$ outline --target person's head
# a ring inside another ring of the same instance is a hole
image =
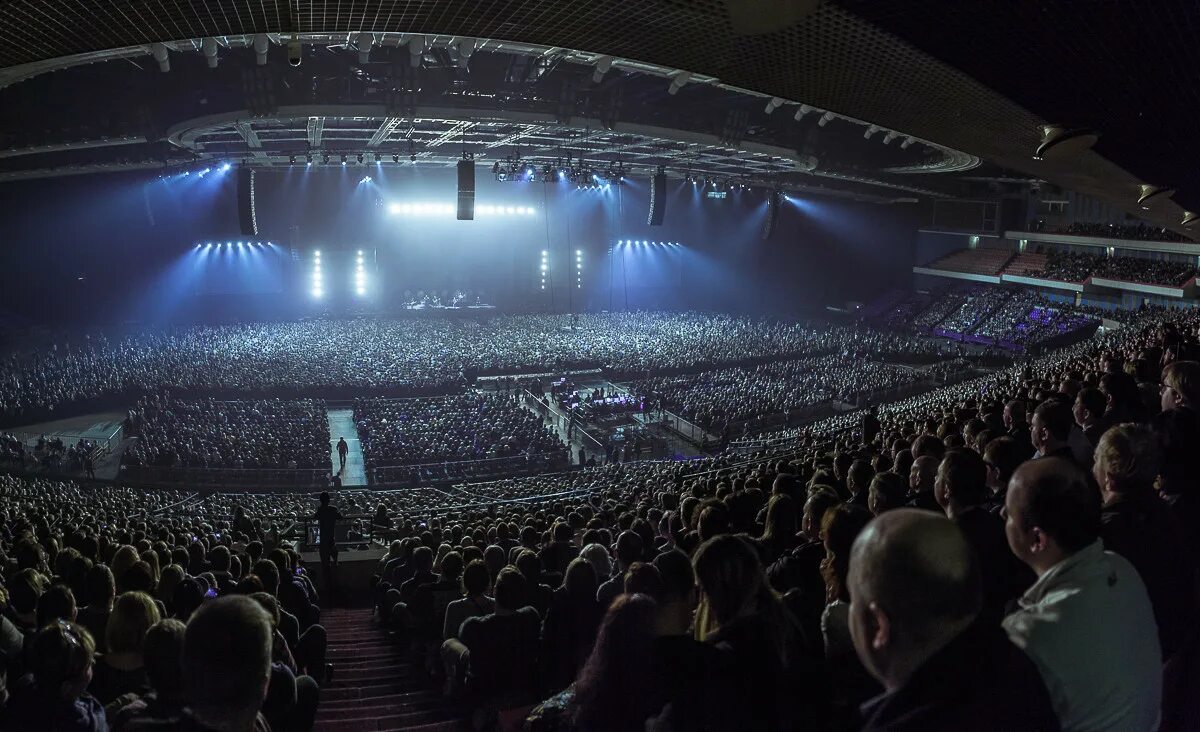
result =
[[[1003,412],[1003,423],[1006,429],[1010,430],[1023,428],[1026,424],[1026,411],[1025,402],[1018,400],[1011,400],[1005,404]]]
[[[36,621],[39,628],[60,620],[75,622],[77,609],[75,598],[70,588],[63,584],[59,583],[50,586],[38,599],[36,611]]]
[[[116,594],[114,577],[108,566],[101,563],[93,565],[88,571],[85,578],[86,598],[86,604],[93,609],[102,610],[110,610]]]
[[[254,576],[257,576],[261,583],[263,591],[273,595],[278,595],[281,578],[280,573],[280,569],[272,559],[262,559],[254,563],[251,571]]]
[[[461,553],[454,551],[449,551],[442,557],[440,565],[440,575],[443,580],[450,581],[456,581],[461,578],[464,568],[464,561]],[[536,560],[536,553],[534,557]]]
[[[1047,458],[1025,463],[1014,473],[1006,498],[1006,532],[1009,545],[1015,555],[1040,575],[1063,559],[1074,554],[1097,540],[1100,528],[1101,501],[1097,491],[1089,485],[1082,470],[1068,460],[1061,458]]]
[[[820,538],[820,530],[825,513],[831,508],[841,502],[836,493],[822,490],[812,494],[805,503],[802,518],[802,531],[806,539],[814,542]]]
[[[827,560],[821,568],[827,588],[832,596],[844,601],[849,599],[846,582],[853,542],[873,517],[869,511],[853,504],[842,504],[832,509],[825,514],[822,531]]]
[[[894,472],[883,472],[875,474],[871,482],[868,497],[868,507],[873,515],[878,515],[886,511],[904,506],[907,500],[908,486],[904,477]]]
[[[599,578],[592,562],[582,557],[577,557],[570,562],[564,574],[563,586],[568,596],[579,599],[594,598],[599,584]]]
[[[912,491],[918,493],[930,492],[934,490],[934,483],[941,458],[927,455],[916,459],[912,466],[909,477],[909,486]]]
[[[1074,421],[1081,427],[1086,427],[1098,423],[1103,417],[1106,407],[1106,397],[1099,389],[1088,387],[1080,390],[1075,399],[1072,410]]]
[[[1020,464],[1029,458],[1029,445],[1020,445],[1014,437],[1002,436],[989,441],[982,454],[987,471],[987,484],[994,494],[1007,488],[1010,478]]]
[[[1108,409],[1121,411],[1128,410],[1137,410],[1141,402],[1140,392],[1134,377],[1122,371],[1106,373],[1100,378],[1099,387],[1106,397]]]
[[[658,570],[662,583],[662,591],[658,601],[660,618],[659,622],[660,632],[665,635],[683,635],[690,625],[696,605],[695,574],[690,559],[680,550],[670,550],[656,556],[652,563]]]
[[[496,580],[494,597],[497,609],[508,611],[516,611],[527,604],[528,588],[528,583],[525,578],[516,568],[506,566],[499,573]]]
[[[642,558],[643,546],[643,541],[640,535],[632,531],[623,531],[618,536],[615,549],[618,565],[622,570],[627,568],[634,562],[638,561]]]
[[[859,459],[852,462],[847,474],[847,487],[852,494],[857,494],[864,490],[868,490],[871,480],[874,475],[874,470],[868,460]]]
[[[1101,490],[1102,498],[1106,503],[1123,496],[1149,495],[1153,490],[1161,462],[1161,449],[1155,434],[1150,428],[1131,423],[1112,426],[1101,436],[1094,453],[1093,475]]]
[[[1192,361],[1176,361],[1167,365],[1162,372],[1161,407],[1164,412],[1182,407],[1200,408],[1200,362]]]
[[[957,448],[947,452],[940,465],[936,476],[934,493],[938,503],[951,518],[964,510],[985,503],[990,495],[987,485],[987,468],[982,457],[974,451],[964,448]]]
[[[462,580],[465,593],[469,597],[478,597],[486,594],[491,580],[490,574],[485,563],[481,560],[475,559],[468,563],[463,571]]]
[[[644,594],[656,600],[662,596],[663,588],[662,578],[654,564],[640,561],[631,564],[626,571],[623,578],[623,588],[624,594]]]
[[[117,597],[105,631],[105,641],[109,653],[141,654],[145,635],[149,628],[161,619],[157,605],[150,596],[142,592],[125,592]]]
[[[768,503],[762,538],[767,540],[784,539],[790,539],[796,535],[798,529],[795,502],[789,495],[777,494],[772,496]]]
[[[39,688],[60,702],[70,702],[82,695],[91,682],[95,650],[94,641],[85,628],[68,621],[55,621],[42,628],[33,638],[29,651],[30,664],[34,679]]]
[[[943,455],[945,450],[945,446],[942,440],[936,436],[931,434],[921,434],[914,439],[911,448],[914,459],[919,460],[923,457],[931,457],[939,461]]]
[[[433,550],[426,546],[420,546],[413,552],[412,559],[413,566],[417,572],[427,573],[432,571],[434,563],[434,557]]]
[[[320,506],[328,506],[330,503],[330,495],[327,491],[323,491],[319,496]]]
[[[246,596],[236,595],[213,600],[196,611],[187,625],[184,639],[183,656],[184,684],[193,714],[202,725],[222,732],[245,732],[252,729],[266,694],[270,674],[272,647],[272,634],[269,617],[260,604]]]
[[[580,557],[592,565],[596,576],[607,579],[612,573],[612,567],[611,558],[608,549],[600,543],[592,543],[585,546],[580,553]]]
[[[1065,445],[1070,433],[1071,427],[1075,422],[1070,408],[1057,399],[1050,399],[1040,403],[1034,412],[1031,428],[1031,438],[1033,446],[1039,450],[1044,455]]]
[[[764,597],[770,593],[757,552],[745,539],[735,535],[721,535],[702,544],[692,559],[702,608],[703,626],[698,619],[697,635],[700,640],[738,619],[752,615],[758,611]]]
[[[149,684],[157,693],[160,698],[175,699],[182,697],[184,692],[182,660],[186,627],[181,621],[167,618],[160,621],[147,630],[143,644],[144,664]]]
[[[850,600],[849,626],[854,647],[865,668],[889,690],[903,685],[915,670],[973,622],[982,607],[981,579],[972,550],[957,527],[946,517],[933,512],[905,508],[885,513],[872,521],[855,540],[851,553],[848,580]]]
[[[602,621],[591,654],[580,671],[569,707],[569,712],[575,725],[581,729],[640,729],[645,719],[644,705],[636,703],[653,684],[653,665],[651,651],[655,634],[656,602],[644,594],[626,594],[617,598],[609,608]]]

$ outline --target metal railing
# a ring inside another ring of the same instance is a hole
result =
[[[264,469],[134,466],[123,465],[119,477],[124,480],[146,483],[184,483],[195,486],[222,487],[310,487],[327,485],[331,475],[330,469]]]

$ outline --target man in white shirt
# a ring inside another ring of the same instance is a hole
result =
[[[1104,550],[1100,538],[1100,497],[1081,470],[1067,459],[1054,457],[1025,463],[1014,473],[1006,499],[1006,535],[1014,554],[1032,568],[1039,578],[1019,600],[1017,609],[1002,622],[1011,640],[1034,660],[1049,692],[1064,732],[1157,730],[1159,724],[1162,689],[1161,656],[1152,608],[1143,582],[1128,560]]]

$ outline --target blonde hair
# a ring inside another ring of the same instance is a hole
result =
[[[105,630],[106,645],[110,653],[130,652],[141,653],[146,632],[161,619],[157,605],[148,594],[138,591],[125,592],[117,597]]]
[[[1101,436],[1094,453],[1096,463],[1105,474],[1113,476],[1118,483],[1118,492],[1152,487],[1157,477],[1160,464],[1160,449],[1155,435],[1149,428],[1131,423],[1123,423],[1110,428]]]
[[[136,548],[130,545],[121,545],[116,551],[113,556],[112,560],[109,564],[116,582],[119,587],[122,583],[121,579],[123,574],[131,568],[141,558]]]
[[[1162,383],[1177,392],[1186,406],[1200,409],[1200,363],[1193,361],[1176,361],[1165,367],[1162,373]]]

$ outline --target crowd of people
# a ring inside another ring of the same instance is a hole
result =
[[[1200,315],[1156,310],[1114,333],[1056,350],[972,380],[832,417],[777,436],[769,447],[692,461],[652,461],[411,492],[343,491],[333,498],[344,515],[367,514],[374,535],[391,540],[372,589],[378,618],[451,697],[481,719],[530,706],[530,730],[1129,730],[1181,730],[1200,716],[1195,688],[1200,642],[1196,571],[1200,566]],[[193,496],[183,491],[136,491],[0,476],[0,640],[7,680],[0,720],[23,730],[57,718],[96,731],[155,715],[192,720],[186,729],[250,729],[260,713],[274,729],[308,730],[326,668],[317,591],[283,540],[289,524],[313,513],[312,495]],[[491,409],[487,397],[465,396],[463,411]],[[272,704],[277,676],[289,703]],[[457,416],[440,429],[460,433]]]
[[[218,469],[328,469],[330,465],[330,435],[325,403],[315,399],[232,401],[177,399],[162,393],[138,400],[129,417],[130,435],[137,437],[122,454],[122,464],[128,468],[151,467],[172,467]]]
[[[1095,255],[1086,253],[1062,252],[1052,251],[1047,253],[1044,265],[1039,269],[1031,270],[1027,269],[1022,274],[1028,277],[1076,283],[1084,281],[1092,274],[1099,262],[1099,257]]]
[[[1135,257],[1115,256],[1101,259],[1093,272],[1093,276],[1122,281],[1179,287],[1183,285],[1196,274],[1195,265],[1184,261],[1157,260]]]
[[[752,367],[725,369],[636,381],[630,386],[647,404],[660,405],[707,429],[722,430],[732,425],[767,416],[789,416],[835,401],[854,403],[866,392],[895,389],[923,380],[925,376],[919,370],[880,361],[852,359],[840,354],[815,358],[773,362]]]
[[[241,513],[211,523],[183,490],[138,490],[0,475],[0,680],[0,730],[94,731],[147,729],[230,730],[252,729],[260,716],[273,730],[311,730],[321,686],[328,679],[327,640],[320,622],[320,596],[292,548]]]
[[[436,398],[355,400],[354,415],[367,468],[492,459],[522,455],[543,456],[564,454],[566,449],[559,436],[545,426],[535,413],[522,407],[519,396],[499,393],[471,393],[462,395]]]
[[[617,374],[717,365],[737,360],[828,352],[834,347],[825,329],[805,327],[799,323],[692,312],[634,312],[567,315],[502,316],[480,322],[435,318],[331,320],[259,323],[149,331],[123,335],[96,333],[26,352],[8,354],[0,364],[0,416],[8,419],[106,399],[132,399],[168,386],[177,392],[208,396],[269,393],[311,395],[315,392],[339,390],[358,395],[371,390],[393,396],[461,391],[465,375],[601,367]]]

